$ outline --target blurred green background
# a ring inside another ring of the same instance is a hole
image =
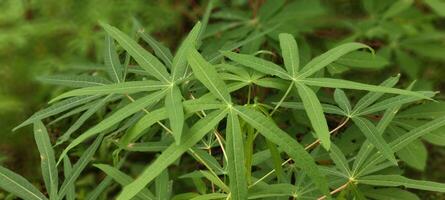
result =
[[[39,175],[37,167],[39,162],[29,126],[14,133],[10,130],[36,111],[46,106],[47,102],[59,88],[50,87],[35,80],[37,76],[89,67],[102,63],[102,47],[105,34],[98,25],[99,20],[112,24],[127,33],[134,32],[134,19],[137,19],[148,33],[169,47],[175,47],[194,23],[202,17],[208,1],[188,0],[127,0],[0,0],[0,128],[0,162],[31,180],[39,180]],[[417,88],[445,92],[445,1],[437,0],[392,1],[386,0],[300,0],[296,5],[308,6],[298,10],[287,10],[287,15],[292,15],[276,32],[285,31],[296,35],[300,42],[316,52],[325,47],[348,41],[357,41],[365,43],[373,47],[382,59],[382,64],[363,69],[349,70],[355,66],[332,65],[328,70],[334,76],[344,76],[354,80],[369,79],[381,80],[391,74],[401,72],[406,83],[418,80]],[[230,35],[245,29],[244,24],[249,30],[259,31],[271,24],[254,21],[256,13],[267,0],[233,0],[217,2],[205,37],[207,41],[216,43],[226,41],[217,35]],[[423,177],[445,183],[445,149],[428,145],[430,157],[425,172],[410,169],[412,176]],[[248,23],[236,23],[236,16],[248,17]],[[228,11],[234,15],[232,20],[227,16],[218,15],[218,11]],[[438,99],[444,100],[444,94],[439,94]],[[397,6],[393,6],[393,2],[402,2]],[[273,38],[275,33],[271,33],[267,38]],[[261,43],[256,47],[247,47],[253,49],[261,47]]]

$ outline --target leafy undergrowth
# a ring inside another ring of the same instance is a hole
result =
[[[14,129],[33,125],[35,142],[41,158],[42,187],[37,187],[9,169],[0,166],[0,187],[18,197],[25,199],[196,199],[381,199],[404,199],[439,198],[445,190],[445,184],[428,177],[415,176],[412,171],[432,170],[439,173],[444,169],[432,167],[440,161],[432,160],[442,154],[439,150],[427,163],[428,151],[426,144],[440,146],[445,145],[445,103],[421,81],[407,81],[405,77],[397,73],[370,81],[353,81],[338,75],[359,68],[380,69],[388,65],[391,51],[399,57],[406,56],[402,49],[392,48],[385,51],[379,46],[362,43],[369,34],[355,34],[326,50],[311,45],[286,23],[291,15],[293,21],[304,22],[317,17],[324,11],[316,1],[275,2],[269,1],[253,13],[253,18],[223,7],[212,13],[212,7],[219,4],[211,0],[201,22],[197,22],[174,52],[148,34],[135,19],[135,32],[128,34],[104,22],[99,23],[106,34],[103,52],[104,62],[93,69],[85,69],[65,74],[38,77],[41,82],[72,89],[59,94],[50,101],[48,107],[37,112]],[[388,6],[384,12],[373,10],[379,6],[365,1],[368,11],[382,14],[377,21],[387,27],[393,24],[390,20],[411,6],[412,1],[398,1]],[[434,39],[440,38],[439,32],[431,31],[422,36]],[[422,70],[416,67],[401,70],[412,79],[414,75],[411,70]],[[308,11],[302,15],[294,16],[295,8]],[[437,192],[433,196],[429,193],[412,193],[419,190]],[[225,28],[221,27],[228,21],[236,24]],[[400,38],[389,38],[405,44]],[[363,72],[365,77],[372,73]]]

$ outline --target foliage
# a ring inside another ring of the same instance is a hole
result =
[[[328,27],[331,19],[320,22],[319,18],[329,13],[319,1],[283,1],[252,4],[252,12],[242,12],[243,5],[233,1],[231,6],[215,1],[208,2],[201,21],[193,26],[174,51],[145,32],[139,21],[132,19],[136,31],[123,31],[102,20],[99,24],[105,34],[102,40],[100,57],[105,59],[94,68],[95,74],[80,68],[64,75],[40,76],[39,81],[72,89],[67,91],[58,90],[48,107],[37,112],[14,129],[33,125],[35,141],[40,154],[44,189],[38,188],[21,176],[7,168],[0,166],[0,187],[18,197],[25,199],[175,199],[310,199],[389,199],[394,198],[419,199],[410,189],[445,193],[445,183],[407,178],[404,165],[419,170],[425,170],[427,154],[424,142],[444,146],[445,102],[437,101],[436,92],[413,81],[400,81],[401,75],[390,76],[377,85],[348,79],[347,74],[354,70],[365,74],[369,72],[359,70],[381,70],[390,66],[402,66],[411,52],[419,63],[438,62],[444,58],[436,53],[444,47],[439,43],[445,36],[431,24],[409,23],[398,30],[396,21],[413,15],[426,20],[411,0],[380,4],[364,0],[363,7],[372,17],[355,22],[345,22],[344,26],[353,30],[340,40],[324,40],[321,48],[313,43],[309,34],[316,29]],[[416,78],[420,65],[400,69],[410,78]],[[385,48],[363,43],[371,38],[391,43]],[[81,186],[91,174],[100,173],[105,177],[93,176],[94,187]],[[60,136],[46,128],[62,123],[63,130]],[[426,47],[419,51],[414,50],[413,40]],[[440,1],[425,1],[425,5],[441,5]],[[432,11],[426,15],[435,16]]]

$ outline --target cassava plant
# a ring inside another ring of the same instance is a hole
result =
[[[146,199],[231,199],[235,200],[254,199],[391,199],[417,199],[416,195],[405,189],[445,192],[445,184],[422,180],[415,180],[403,176],[403,166],[407,159],[405,155],[415,151],[423,139],[432,141],[443,134],[436,132],[445,126],[444,104],[433,100],[436,92],[426,91],[412,91],[413,83],[404,89],[395,88],[401,75],[390,77],[378,86],[325,76],[326,67],[349,53],[368,51],[373,54],[373,49],[364,44],[353,42],[341,44],[307,61],[301,60],[297,43],[292,34],[280,33],[278,37],[279,54],[282,59],[269,60],[264,51],[252,54],[236,53],[237,49],[257,39],[249,37],[221,51],[199,53],[207,45],[202,40],[208,21],[196,24],[174,53],[140,29],[137,35],[146,41],[152,52],[144,48],[136,39],[105,23],[100,24],[106,33],[103,71],[92,74],[53,75],[39,78],[43,82],[75,88],[54,98],[49,107],[36,113],[16,128],[33,125],[36,143],[40,153],[42,174],[45,189],[38,188],[19,175],[0,166],[0,187],[18,197],[25,199]],[[78,180],[89,171],[104,174],[99,183],[85,194],[78,193]],[[46,128],[70,118],[70,123],[60,136]],[[102,151],[106,154],[100,159],[93,158]],[[428,109],[436,112],[425,114]]]

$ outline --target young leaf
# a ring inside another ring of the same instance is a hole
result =
[[[342,56],[350,52],[354,51],[358,49],[367,48],[371,50],[372,52],[372,50],[369,46],[359,43],[346,43],[332,49],[326,52],[321,55],[316,57],[313,59],[303,67],[298,76],[300,78],[304,78],[308,77],[312,75],[316,72],[322,69]]]
[[[352,118],[354,122],[361,131],[366,137],[379,151],[381,153],[389,160],[395,165],[398,165],[394,153],[391,149],[391,148],[388,144],[383,138],[375,126],[369,120],[359,117],[356,117]]]
[[[54,151],[46,128],[41,121],[34,122],[34,137],[40,154],[41,162],[41,168],[43,177],[45,184],[50,196],[50,199],[57,199],[58,181],[58,172],[56,164]]]
[[[165,107],[168,115],[171,128],[173,133],[173,137],[175,138],[176,144],[180,144],[181,143],[181,139],[184,123],[184,113],[182,103],[182,95],[180,90],[178,86],[174,85],[167,91],[167,92],[165,100]]]
[[[239,54],[232,52],[226,51],[221,53],[228,58],[247,67],[249,67],[262,73],[270,75],[277,76],[283,79],[291,79],[290,75],[286,73],[284,69],[277,65],[273,63],[260,58],[255,57],[251,55]]]
[[[25,179],[21,176],[1,166],[0,167],[0,188],[1,188],[21,198],[28,200],[47,200],[47,199],[41,192]]]
[[[238,117],[232,110],[228,114],[226,133],[226,147],[228,163],[228,172],[230,183],[230,188],[231,196],[233,200],[240,200],[247,199],[247,182],[245,165],[243,141],[243,137]]]
[[[265,138],[278,145],[280,149],[287,153],[296,163],[312,180],[321,192],[329,197],[329,191],[327,183],[324,175],[318,168],[314,160],[310,154],[296,141],[290,136],[279,128],[275,123],[260,113],[254,110],[245,107],[237,106],[234,108],[238,115],[242,118],[253,127],[259,131]]]
[[[134,197],[138,193],[149,183],[159,175],[165,169],[185,152],[194,145],[198,142],[226,116],[228,110],[219,110],[211,113],[193,125],[187,133],[188,133],[183,141],[180,145],[173,144],[164,151],[150,166],[146,168],[138,178],[133,182],[125,187],[121,193],[117,198],[119,200],[128,200]]]
[[[189,51],[187,55],[187,59],[189,63],[193,70],[195,76],[206,88],[218,98],[223,101],[227,104],[231,104],[231,97],[226,85],[219,77],[215,69],[211,64],[204,60],[204,58],[199,54],[197,50],[193,49],[189,49]]]
[[[155,57],[150,53],[144,49],[128,36],[116,28],[104,23],[100,23],[107,33],[117,41],[139,64],[143,68],[154,77],[161,81],[165,83],[170,83],[169,75],[163,64]]]
[[[104,58],[107,72],[110,77],[114,82],[118,83],[123,82],[123,68],[119,60],[118,54],[117,54],[114,42],[112,38],[108,35],[107,35],[105,39],[105,45]]]
[[[296,77],[299,70],[299,55],[298,46],[294,38],[291,34],[283,33],[279,35],[280,45],[284,62],[284,64],[288,72],[292,77]]]
[[[312,89],[302,84],[295,84],[299,95],[302,100],[306,113],[309,118],[313,128],[321,144],[327,151],[330,147],[330,135],[329,130],[326,119],[324,115],[322,107],[316,95],[312,90]]]

